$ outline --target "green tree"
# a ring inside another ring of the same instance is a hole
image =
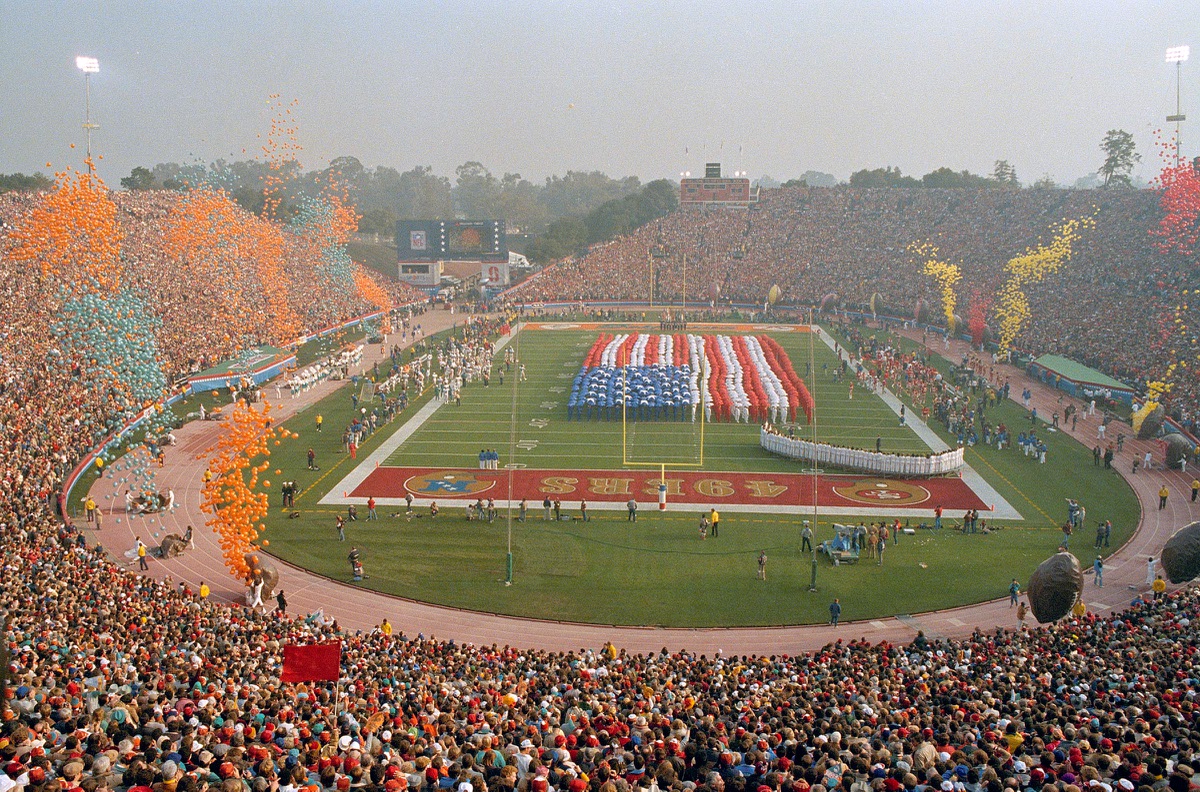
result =
[[[923,184],[913,177],[903,176],[898,167],[889,167],[870,170],[865,169],[853,173],[850,178],[850,186],[858,188],[887,187],[919,187]]]
[[[565,257],[586,247],[588,235],[588,227],[580,217],[564,217],[552,222],[544,234],[530,242],[526,254],[529,259],[537,264]]]
[[[318,189],[324,185],[335,184],[345,188],[350,197],[356,204],[360,202],[369,175],[359,159],[352,156],[340,156],[331,161],[326,169],[320,172],[313,181],[314,185]]]
[[[455,211],[459,216],[469,219],[495,219],[499,217],[501,187],[500,182],[487,168],[477,161],[469,161],[456,168],[456,180],[453,194]]]
[[[586,245],[604,241],[632,231],[651,221],[669,213],[678,207],[678,185],[666,179],[650,182],[640,192],[605,202],[582,217],[570,216],[553,221],[545,233],[530,243],[526,250],[527,257],[533,262],[542,263],[567,256],[583,249]]]
[[[156,181],[151,171],[145,167],[137,166],[132,169],[130,176],[121,179],[120,183],[123,188],[130,191],[140,191],[156,189],[160,186]]]
[[[835,187],[838,182],[837,178],[832,174],[816,171],[811,169],[806,171],[799,177],[802,182],[810,187]]]
[[[358,230],[362,233],[373,233],[388,237],[394,237],[398,217],[390,208],[377,208],[365,211],[359,221]]]
[[[538,200],[539,188],[528,180],[522,178],[519,173],[507,173],[500,179],[499,213],[496,217],[504,219],[515,228],[525,232],[534,227],[539,230],[544,228],[549,219],[545,206]]]
[[[564,177],[553,176],[547,178],[539,196],[550,217],[556,218],[568,215],[583,215],[608,201],[635,193],[641,186],[637,177],[632,176],[616,180],[599,171],[584,172],[580,171],[568,171]]]
[[[1014,166],[1006,160],[996,160],[993,172],[992,179],[1001,185],[1010,186],[1019,186],[1019,182],[1016,171]]]
[[[971,173],[967,170],[956,172],[946,167],[943,167],[922,176],[921,185],[927,188],[985,188],[995,186],[994,182],[986,177]]]
[[[1058,185],[1053,176],[1048,172],[1044,174],[1032,184],[1031,188],[1039,190],[1057,189]]]
[[[1141,160],[1141,156],[1137,153],[1133,135],[1123,130],[1114,129],[1107,132],[1100,145],[1105,154],[1105,160],[1098,172],[1103,179],[1103,187],[1118,186],[1131,187],[1131,175],[1134,164]]]
[[[53,185],[53,181],[39,172],[28,176],[20,172],[11,174],[0,174],[0,194],[10,192],[29,192],[47,190]]]

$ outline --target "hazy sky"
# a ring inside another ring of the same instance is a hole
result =
[[[1167,46],[1192,44],[1194,59],[1183,67],[1183,107],[1194,119],[1183,135],[1185,153],[1200,154],[1200,0],[1152,2],[788,2],[729,0],[722,2],[436,2],[178,1],[131,2],[0,0],[0,172],[32,172],[82,161],[84,80],[73,64],[76,55],[97,56],[102,71],[91,80],[95,151],[105,157],[98,170],[113,187],[136,165],[248,158],[270,127],[269,94],[297,100],[303,166],[316,169],[340,154],[406,169],[420,163],[449,176],[464,160],[479,159],[495,173],[518,172],[534,181],[572,169],[653,178],[700,172],[705,160],[783,180],[813,168],[844,178],[858,168],[894,165],[916,176],[940,166],[990,173],[995,159],[1009,159],[1025,183],[1047,173],[1066,183],[1097,169],[1104,131],[1120,127],[1133,133],[1145,158],[1138,171],[1147,178],[1159,168],[1153,133],[1175,109],[1175,68],[1163,62]]]

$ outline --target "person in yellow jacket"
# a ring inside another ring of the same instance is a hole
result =
[[[1169,494],[1169,490],[1166,484],[1164,483],[1158,494],[1159,496],[1159,510],[1163,510],[1165,508]]]
[[[1155,601],[1162,599],[1165,595],[1166,591],[1166,583],[1161,574],[1157,576],[1152,585],[1152,589]]]
[[[211,590],[207,583],[202,581],[199,587],[199,594],[201,601],[206,601],[211,594]]]
[[[386,637],[390,637],[393,633],[393,628],[390,624],[386,618],[384,618],[380,626],[380,630],[382,634]]]
[[[90,495],[85,499],[85,508],[86,522],[91,523],[95,522],[96,503]]]

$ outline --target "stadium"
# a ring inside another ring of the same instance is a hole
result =
[[[1195,308],[1200,162],[1180,155],[1178,129],[1148,184],[1133,184],[1133,158],[1110,154],[1105,185],[1074,189],[949,171],[903,182],[898,170],[856,171],[847,183],[755,181],[704,154],[704,175],[640,184],[602,178],[584,206],[581,174],[547,178],[535,213],[517,175],[483,202],[479,162],[461,165],[455,185],[426,171],[364,173],[343,156],[307,172],[295,104],[270,95],[260,155],[242,162],[138,167],[115,190],[106,180],[90,104],[100,62],[84,57],[86,150],[48,176],[0,175],[0,260],[5,341],[0,361],[4,499],[0,516],[0,792],[301,792],[345,791],[564,792],[1142,792],[1200,790],[1195,741],[1200,554]],[[404,215],[379,210],[376,183],[408,196]],[[568,180],[576,202],[556,216],[545,207]]]

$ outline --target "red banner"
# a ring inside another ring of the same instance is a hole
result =
[[[285,644],[283,651],[283,670],[280,678],[282,682],[337,681],[340,676],[340,667],[341,645],[339,641],[333,643],[306,645]]]

